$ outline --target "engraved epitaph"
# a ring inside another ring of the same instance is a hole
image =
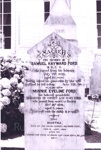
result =
[[[83,150],[84,148],[84,117],[83,119],[84,113],[83,107],[84,93],[84,79],[80,70],[78,66],[78,55],[80,51],[77,47],[74,46],[65,39],[54,33],[53,33],[47,37],[42,41],[30,49],[28,52],[31,58],[31,69],[27,72],[25,80],[25,138],[26,150]]]

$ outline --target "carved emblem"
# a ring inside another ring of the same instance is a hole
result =
[[[41,51],[37,50],[38,53],[37,56],[38,59],[47,58],[45,57],[57,58],[59,56],[62,58],[67,57],[67,59],[70,59],[71,55],[70,54],[66,54],[66,49],[65,51],[61,45],[60,46],[60,41],[58,40],[56,36],[53,38],[52,37],[49,43],[50,44],[45,45],[44,43],[44,49]]]

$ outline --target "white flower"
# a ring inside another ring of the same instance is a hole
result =
[[[0,130],[3,134],[4,133],[7,131],[7,125],[4,123],[0,123]]]

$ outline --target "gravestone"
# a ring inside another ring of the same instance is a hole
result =
[[[90,82],[90,94],[97,94],[101,95],[101,55],[95,55],[95,60],[93,64],[93,68],[91,73]]]
[[[84,96],[84,79],[82,74],[78,66],[78,55],[80,51],[77,47],[73,46],[68,40],[64,39],[55,33],[53,33],[47,37],[42,41],[30,49],[28,52],[31,58],[31,65],[30,70],[26,73],[25,84],[25,146],[26,150],[84,150],[84,108],[83,104]]]

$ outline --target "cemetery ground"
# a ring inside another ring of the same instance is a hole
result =
[[[85,138],[85,147],[94,148],[94,147],[96,148],[100,148],[100,150],[101,150],[101,102],[95,102],[95,107],[94,105],[94,101],[92,101],[87,99],[86,98],[84,103],[85,109],[85,116],[86,122],[88,122],[91,126],[91,131],[92,131],[90,135],[86,135]],[[93,112],[94,109],[94,114]]]

